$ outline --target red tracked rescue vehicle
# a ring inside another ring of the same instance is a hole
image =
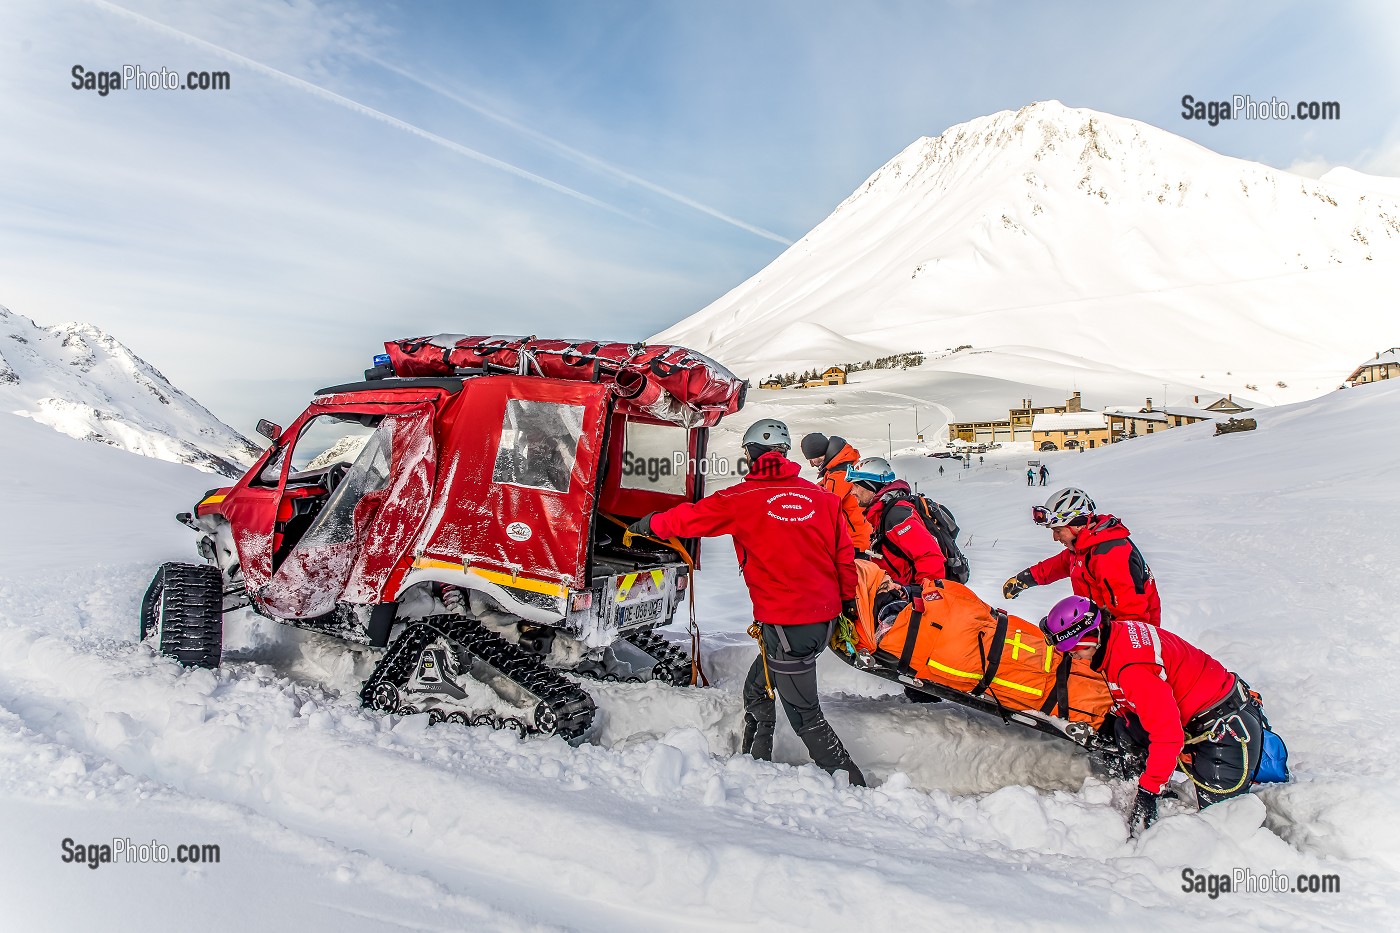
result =
[[[272,446],[234,486],[212,490],[181,521],[196,531],[203,564],[164,564],[142,602],[142,635],[186,665],[219,665],[223,612],[246,605],[273,620],[386,650],[361,692],[365,705],[388,712],[425,712],[435,719],[584,738],[593,719],[593,701],[561,670],[604,679],[691,682],[690,659],[654,632],[670,622],[687,588],[699,541],[682,541],[684,552],[646,540],[622,541],[625,524],[649,512],[702,498],[708,429],[743,406],[744,383],[718,364],[682,347],[523,338],[443,335],[389,342],[364,381],[322,389],[289,428],[258,424]]]

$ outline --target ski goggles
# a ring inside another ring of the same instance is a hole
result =
[[[1034,524],[1045,527],[1056,527],[1066,525],[1072,520],[1079,517],[1086,517],[1092,513],[1082,509],[1076,509],[1060,512],[1052,511],[1043,506],[1031,506],[1031,513]]]

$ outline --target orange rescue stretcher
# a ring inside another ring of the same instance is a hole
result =
[[[1084,662],[1049,648],[1036,624],[987,605],[967,586],[947,580],[924,584],[921,598],[915,598],[880,626],[874,614],[881,588],[894,586],[876,564],[858,560],[857,620],[843,620],[833,634],[832,649],[852,666],[934,697],[953,702],[1059,737],[1067,738],[1092,751],[1114,752],[1118,746],[1104,722],[1112,704],[1106,682]]]

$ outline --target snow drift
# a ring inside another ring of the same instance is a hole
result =
[[[232,614],[224,669],[186,672],[134,642],[136,605],[155,561],[191,558],[189,534],[168,516],[203,492],[203,474],[63,438],[22,419],[0,415],[0,481],[24,494],[6,503],[6,520],[31,532],[0,543],[0,805],[11,834],[0,862],[0,896],[18,926],[80,928],[139,913],[149,930],[185,928],[194,910],[208,929],[245,929],[256,923],[353,930],[410,929],[894,929],[923,914],[957,925],[1007,923],[1054,930],[1299,928],[1374,929],[1400,904],[1400,808],[1392,791],[1400,689],[1389,675],[1399,637],[1387,619],[1400,594],[1392,568],[1400,563],[1400,486],[1393,481],[1400,385],[1379,384],[1259,413],[1256,433],[1212,437],[1208,426],[1184,428],[1096,452],[1047,456],[1053,484],[1081,483],[1132,528],[1160,583],[1167,626],[1211,651],[1262,690],[1275,725],[1290,743],[1297,780],[1197,814],[1176,807],[1141,840],[1127,840],[1121,809],[1132,788],[1093,781],[1071,746],[943,705],[917,708],[831,657],[822,664],[825,705],[876,788],[850,789],[802,762],[800,742],[780,723],[777,765],[737,757],[738,683],[754,652],[741,633],[749,608],[729,555],[713,547],[698,582],[713,690],[590,684],[606,722],[600,745],[581,747],[373,714],[359,708],[354,690],[374,655]],[[1024,461],[998,451],[981,467],[936,479],[936,460],[900,457],[897,467],[952,506],[964,528],[976,591],[992,596],[1004,578],[1054,547],[1026,513],[1045,491],[1024,487]],[[80,833],[223,843],[225,863],[191,868],[116,865],[95,872],[59,862],[59,840]],[[1342,895],[1234,894],[1214,899],[1181,891],[1181,870],[1230,871],[1339,874]],[[1032,590],[1014,604],[1018,614],[1035,618],[1066,590],[1064,584]],[[100,483],[115,492],[97,504],[75,501],[69,492]],[[1346,449],[1319,449],[1321,436],[1348,437]],[[151,913],[148,896],[171,908]]]

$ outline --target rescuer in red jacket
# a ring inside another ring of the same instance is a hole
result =
[[[1078,595],[1062,599],[1040,623],[1048,643],[1076,658],[1086,659],[1105,678],[1128,739],[1147,746],[1147,756],[1130,822],[1134,836],[1156,820],[1157,800],[1179,761],[1196,786],[1199,806],[1203,807],[1247,792],[1261,757],[1264,727],[1260,709],[1244,682],[1209,655],[1174,634],[1142,621],[1110,619],[1091,601]],[[1190,752],[1190,761],[1182,760],[1183,751]]]
[[[1032,507],[1032,517],[1036,524],[1049,528],[1055,540],[1066,549],[1061,553],[1026,569],[1007,580],[1003,589],[1004,596],[1011,600],[1028,587],[1047,584],[1069,577],[1074,594],[1090,599],[1115,619],[1135,619],[1159,626],[1161,615],[1160,598],[1150,569],[1121,521],[1112,515],[1095,513],[1094,502],[1080,489],[1068,487],[1053,494],[1044,506]]]
[[[798,475],[800,466],[786,457],[791,442],[786,424],[767,418],[751,426],[742,441],[751,466],[743,481],[700,500],[646,516],[629,527],[632,532],[662,538],[732,535],[752,603],[762,651],[746,677],[743,751],[758,759],[771,760],[776,709],[767,684],[771,682],[794,729],[816,763],[828,772],[847,771],[851,784],[865,786],[864,777],[821,711],[816,678],[817,659],[829,643],[833,626],[845,610],[853,619],[857,577],[853,547],[837,497]]]
[[[868,457],[847,469],[846,477],[852,486],[852,492],[864,509],[872,531],[872,547],[878,564],[898,585],[907,586],[945,578],[945,556],[920,516],[915,513],[909,483],[897,479],[892,467],[884,458]]]
[[[867,557],[872,548],[872,530],[861,505],[853,493],[847,474],[850,467],[861,459],[858,451],[842,438],[837,436],[829,437],[820,433],[810,433],[801,440],[801,450],[808,463],[819,470],[818,484],[839,498],[857,556]]]

